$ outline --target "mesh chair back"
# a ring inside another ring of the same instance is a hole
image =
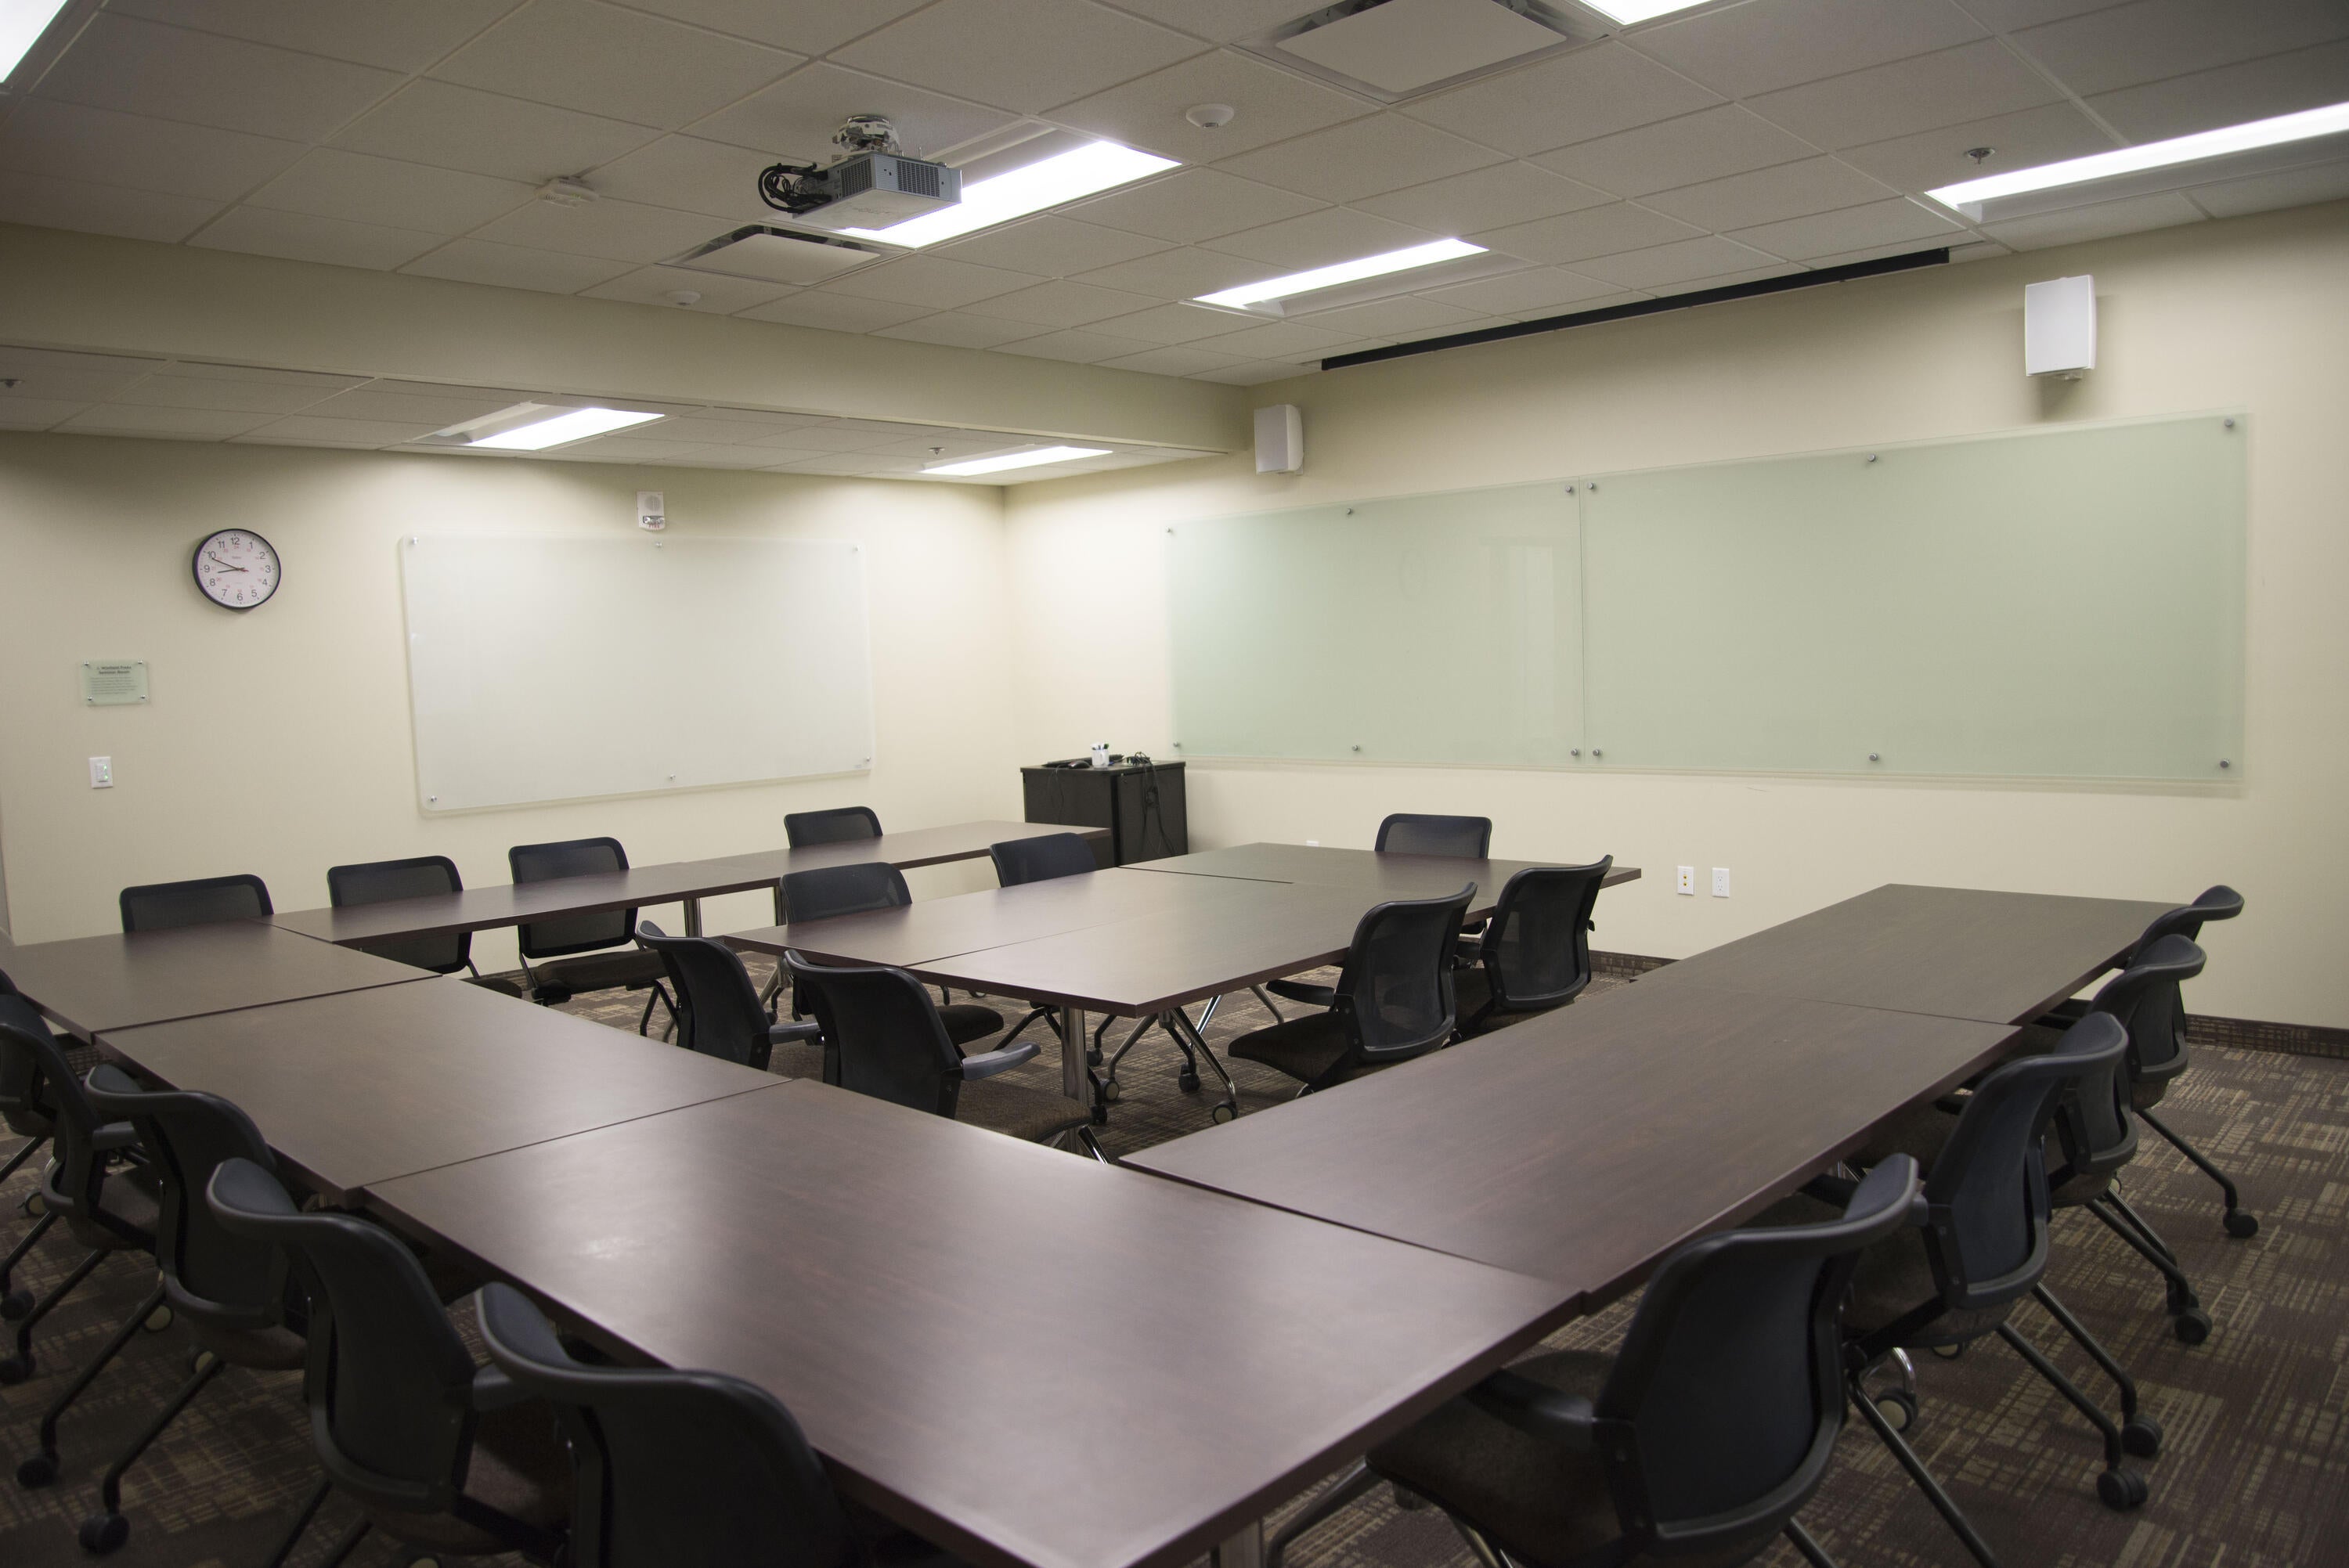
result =
[[[1364,1060],[1383,1063],[1401,1060],[1444,1045],[1457,1022],[1450,962],[1456,935],[1475,889],[1472,882],[1451,897],[1384,903],[1368,911],[1359,923],[1335,988],[1335,1006],[1346,1022],[1353,1045]]]
[[[2179,985],[2171,984],[2147,996],[2140,1004],[2140,1017],[2129,1023],[2131,1036],[2130,1062],[2132,1073],[2157,1099],[2168,1079],[2184,1071],[2188,1065],[2187,1015]],[[2149,923],[2132,958],[2132,965],[2146,957],[2158,943],[2173,936],[2195,941],[2206,921],[2237,918],[2243,909],[2243,896],[2223,884],[2207,890],[2189,905],[2167,913]]]
[[[1979,1081],[1924,1184],[1932,1221],[1923,1236],[1943,1305],[1952,1310],[1973,1311],[2005,1305],[2029,1291],[2039,1280],[2046,1264],[2050,1183],[2041,1147],[2062,1096],[2087,1077],[2116,1070],[2127,1047],[2127,1032],[2108,1015],[2094,1012],[2067,1029],[2053,1054],[2014,1058]]]
[[[1610,855],[1591,865],[1566,868],[1525,868],[1513,875],[1505,888],[1478,950],[1495,1010],[1544,1008],[1565,1004],[1587,987],[1591,978],[1588,937],[1595,902],[1612,863]]]
[[[1722,1233],[1688,1243],[1668,1257],[1647,1289],[1608,1380],[1594,1403],[1600,1454],[1621,1519],[1676,1553],[1713,1550],[1748,1539],[1765,1543],[1806,1501],[1826,1470],[1845,1409],[1839,1324],[1842,1303],[1860,1251],[1900,1228],[1920,1191],[1915,1161],[1904,1154],[1884,1161],[1860,1183],[1840,1219],[1821,1224]]]
[[[991,845],[989,850],[1001,886],[1010,886],[1094,872],[1099,866],[1093,850],[1085,839],[1075,833],[1058,833],[1003,841]]]
[[[2140,954],[2161,937],[2175,934],[2198,940],[2205,922],[2234,919],[2243,912],[2243,895],[2222,883],[2208,889],[2189,904],[2165,913],[2150,923],[2140,939],[2137,952]]]
[[[661,956],[679,1001],[678,1041],[684,1047],[741,1064],[765,1068],[771,1047],[768,1031],[771,1022],[739,954],[724,943],[709,937],[665,935],[648,923],[639,925],[637,941]]]
[[[118,895],[121,927],[127,933],[267,917],[274,912],[264,882],[258,875],[242,874],[123,888]]]
[[[636,910],[630,908],[523,923],[516,929],[520,951],[525,959],[548,958],[612,947],[630,941],[636,925]],[[616,838],[605,837],[515,846],[508,851],[512,882],[520,884],[568,877],[611,873],[629,869],[626,851]]]
[[[2064,1161],[2057,1180],[2076,1176],[2101,1177],[2126,1165],[2137,1151],[2137,1127],[2131,1110],[2134,1064],[2142,1052],[2158,1056],[2166,1066],[2183,1050],[2174,1003],[2182,982],[2201,973],[2206,959],[2201,949],[2184,935],[2169,934],[2142,947],[2125,972],[2106,985],[2092,1002],[2089,1016],[2106,1015],[2121,1024],[2129,1044],[2123,1058],[2109,1068],[2086,1076],[2060,1101],[2055,1125]]]
[[[1399,813],[1387,816],[1381,824],[1373,845],[1375,851],[1481,859],[1487,857],[1492,826],[1490,818]]]
[[[43,1058],[31,1050],[13,1045],[7,1032],[0,1032],[0,1120],[13,1132],[26,1139],[47,1138],[52,1131],[53,1116],[41,1092]],[[4,973],[0,975],[0,1021],[17,1033],[50,1034],[46,1022],[36,1009],[16,990]]]
[[[519,1387],[553,1405],[571,1443],[576,1479],[567,1561],[574,1568],[731,1568],[754,1563],[781,1568],[849,1568],[858,1558],[846,1518],[826,1474],[789,1411],[771,1395],[746,1381],[710,1372],[619,1370],[585,1366],[566,1354],[548,1321],[518,1291],[492,1283],[477,1300],[482,1338],[493,1360]]]
[[[278,1181],[257,1162],[232,1158],[218,1165],[206,1186],[206,1201],[222,1225],[239,1236],[284,1248],[309,1296],[308,1358],[304,1385],[315,1445],[328,1477],[367,1504],[409,1512],[446,1512],[465,1476],[473,1426],[469,1397],[475,1367],[416,1257],[386,1230],[345,1212],[299,1211]]]
[[[332,905],[343,907],[461,892],[463,882],[453,861],[445,856],[420,857],[331,867],[326,874]],[[366,951],[385,958],[439,974],[452,974],[469,967],[471,933],[463,932],[380,940],[364,944]]]
[[[788,844],[794,848],[881,837],[882,830],[875,812],[864,806],[854,806],[787,814],[784,820]]]
[[[832,967],[811,965],[795,953],[786,952],[783,962],[801,998],[818,1021],[830,1061],[835,1061],[839,1087],[919,1110],[952,1117],[959,1099],[962,1055],[947,1036],[924,985],[902,970],[875,966]]]
[[[903,875],[895,867],[881,861],[866,861],[788,873],[780,879],[777,894],[779,921],[785,923],[817,920],[909,905],[912,898]]]
[[[132,1123],[161,1181],[155,1256],[176,1311],[229,1330],[262,1328],[280,1321],[288,1269],[279,1247],[235,1233],[221,1223],[202,1196],[213,1171],[224,1161],[242,1158],[267,1170],[274,1157],[254,1125],[237,1105],[213,1095],[187,1091],[146,1091],[118,1067],[101,1063],[85,1080],[88,1099],[98,1114]]]
[[[10,1064],[0,1075],[25,1086],[22,1093],[49,1118],[53,1159],[41,1176],[42,1197],[77,1236],[94,1247],[129,1241],[143,1247],[150,1238],[126,1228],[108,1215],[99,1199],[106,1178],[106,1158],[94,1143],[101,1120],[67,1060],[64,1049],[31,1005],[18,995],[0,995],[0,1060]],[[118,1240],[109,1243],[95,1233],[101,1230]]]

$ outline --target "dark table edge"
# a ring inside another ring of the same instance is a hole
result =
[[[429,971],[421,970],[381,981],[254,1003],[236,1007],[206,1009],[129,1023],[102,1024],[83,1029],[36,999],[27,997],[43,1015],[62,1026],[78,1039],[103,1049],[105,1035],[254,1010],[328,996],[347,995],[442,978]]]

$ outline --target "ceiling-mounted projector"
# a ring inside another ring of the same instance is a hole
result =
[[[778,163],[763,170],[758,181],[759,194],[769,206],[804,224],[829,230],[877,230],[960,202],[962,171],[947,165],[905,157],[898,150],[894,126],[884,117],[859,114],[843,124],[833,139],[846,155],[827,167]]]

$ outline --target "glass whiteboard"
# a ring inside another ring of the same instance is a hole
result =
[[[1707,770],[2207,780],[2241,776],[2247,420],[2214,414],[1625,474],[1185,523],[1170,539],[1175,725],[1181,755]]]
[[[427,810],[446,810],[850,772],[869,767],[874,748],[866,594],[860,552],[849,542],[646,536],[626,538],[417,536],[400,542],[419,789]]]

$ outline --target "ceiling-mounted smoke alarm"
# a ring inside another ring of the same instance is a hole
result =
[[[1415,98],[1592,40],[1609,29],[1588,13],[1539,0],[1340,0],[1241,45],[1261,56],[1392,103]]]
[[[1185,119],[1192,126],[1204,129],[1218,129],[1231,123],[1237,112],[1233,106],[1217,103],[1205,103],[1193,106],[1185,111]]]

